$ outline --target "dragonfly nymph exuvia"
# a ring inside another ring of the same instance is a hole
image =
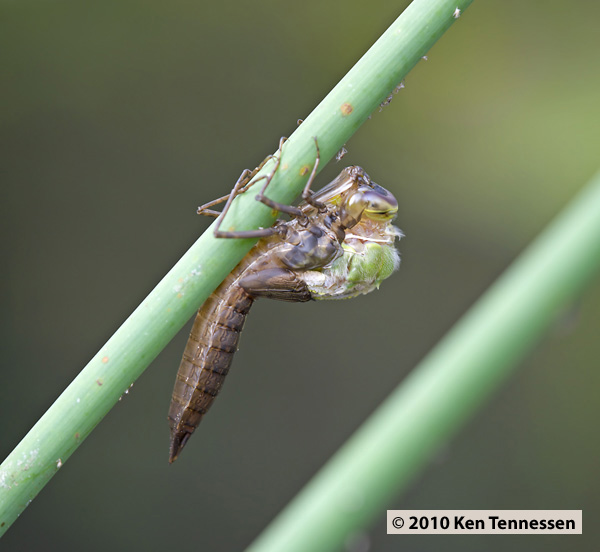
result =
[[[265,192],[278,167],[281,154],[277,157],[274,170],[266,177],[256,199],[289,216],[289,221],[279,220],[270,228],[237,232],[215,231],[215,236],[223,238],[260,238],[256,244],[199,309],[187,343],[176,379],[168,418],[171,430],[170,463],[176,459],[220,391],[236,351],[246,316],[255,300],[262,297],[291,302],[350,298],[373,291],[398,268],[401,260],[394,242],[403,235],[391,222],[397,214],[398,204],[394,196],[384,188],[374,183],[360,166],[348,166],[329,184],[315,194],[311,190],[319,160],[318,145],[316,161],[302,196],[303,200],[297,207],[279,204],[265,196]],[[231,194],[200,207],[198,213],[219,217],[220,222],[235,196],[260,180],[251,181],[262,165],[253,172],[244,171]],[[223,213],[212,211],[210,207],[227,199]]]

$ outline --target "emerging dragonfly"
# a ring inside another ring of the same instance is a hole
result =
[[[398,203],[390,192],[373,182],[360,166],[347,167],[328,185],[315,194],[310,189],[315,177],[319,161],[319,152],[317,144],[317,157],[311,174],[303,193],[303,202],[296,207],[277,203],[263,195],[279,166],[281,154],[276,159],[275,169],[265,178],[265,183],[256,199],[276,210],[290,215],[291,221],[278,220],[272,228],[227,233],[216,228],[215,236],[225,238],[261,238],[257,243],[199,309],[185,349],[175,383],[168,417],[171,431],[170,463],[176,459],[218,394],[230,367],[246,317],[254,301],[262,297],[292,302],[350,298],[373,291],[399,267],[400,258],[394,241],[403,235],[391,222],[397,214]],[[244,171],[230,195],[208,203],[198,209],[199,214],[219,217],[219,225],[235,196],[257,182],[249,183],[268,158],[254,172]],[[222,213],[208,209],[216,204],[228,200]]]

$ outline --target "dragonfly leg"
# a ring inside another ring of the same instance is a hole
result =
[[[233,190],[228,194],[219,198],[206,203],[197,209],[197,214],[218,218],[221,214],[220,212],[210,209],[211,207],[227,201],[233,193],[234,195],[234,200],[237,195],[244,193],[250,186],[255,184],[255,182],[251,182],[254,177],[264,166],[268,161],[276,156],[272,154],[266,157],[254,170],[244,169],[236,182]],[[281,137],[279,145],[279,151],[287,138]]]
[[[262,179],[264,179],[265,183],[255,199],[259,201],[272,209],[294,216],[304,216],[303,212],[297,207],[276,202],[273,200],[265,196],[266,189],[267,189],[278,169],[281,162],[283,144],[288,139],[285,137],[281,137],[278,150],[281,154],[277,157],[275,166],[273,172],[254,181],[257,182]]]
[[[219,215],[218,224],[214,232],[215,237],[220,238],[240,239],[243,238],[258,238],[267,237],[282,232],[283,228],[277,225],[267,228],[259,228],[254,230],[238,231],[224,231],[220,230],[220,225],[232,202],[239,192],[236,192],[236,187],[234,189],[227,199],[227,202],[223,210]]]
[[[266,182],[261,191],[261,195],[273,178],[280,164],[282,147],[287,138],[281,136],[278,149],[279,155],[269,155],[252,173],[246,174],[242,173],[232,191],[227,198],[225,206],[219,216],[219,222],[214,234],[218,238],[230,238],[234,239],[245,238],[257,238],[266,237],[282,231],[281,227],[276,226],[268,228],[260,228],[255,230],[241,231],[221,231],[219,228],[234,199],[241,193],[247,190],[250,185],[254,185],[259,181],[265,179]],[[263,176],[251,182],[252,178],[259,172],[269,159],[275,159],[275,166],[269,175]]]
[[[234,192],[229,192],[231,193],[211,201],[197,208],[197,214],[218,218],[221,214],[221,212],[210,209],[212,207],[228,200],[230,196]],[[250,172],[247,168],[244,170]],[[243,172],[240,180],[244,174]]]
[[[260,193],[256,197],[257,200],[274,209],[292,216],[307,218],[302,210],[296,207],[275,202],[264,195],[267,188],[276,171],[281,159],[278,159],[276,169],[268,178]],[[327,210],[325,204],[312,198],[313,193],[311,187],[315,179],[320,159],[320,151],[317,138],[314,137],[316,152],[316,156],[312,171],[302,193],[302,197],[307,203],[316,208],[319,212],[323,212]],[[284,142],[280,142],[280,151],[283,143]]]
[[[259,193],[255,199],[275,210],[288,214],[292,216],[304,216],[303,212],[297,207],[276,202],[265,196],[264,194],[272,178],[273,173],[267,177],[265,177],[266,181],[264,185]]]
[[[268,156],[261,164],[252,171],[248,169],[243,170],[235,185],[233,190],[228,194],[219,198],[206,203],[197,209],[197,214],[214,217],[219,217],[221,213],[210,208],[214,206],[227,201],[233,193],[234,198],[248,189],[251,180],[264,165],[273,156]]]
[[[326,208],[325,204],[316,200],[312,198],[313,192],[310,190],[316,176],[317,169],[320,161],[320,151],[318,143],[317,137],[314,137],[315,144],[316,150],[316,156],[314,165],[310,176],[306,184],[302,193],[302,198],[309,204],[319,210],[319,212],[324,212]]]
[[[266,190],[274,177],[281,163],[282,149],[287,138],[281,137],[278,149],[279,155],[270,155],[252,172],[247,170],[243,172],[230,194],[206,204],[198,209],[198,213],[219,217],[219,223],[214,233],[217,238],[257,238],[266,237],[282,231],[278,227],[266,228],[260,228],[256,230],[242,231],[221,231],[219,227],[236,196],[248,189],[250,185],[254,185],[261,180],[266,180],[255,199],[277,211],[282,212],[294,217],[302,217],[308,220],[303,211],[297,207],[276,202],[265,195]],[[315,178],[320,159],[320,152],[317,139],[315,136],[316,159],[309,179],[303,191],[302,196],[308,203],[322,212],[327,209],[324,204],[313,199],[310,189]],[[270,173],[252,181],[253,178],[268,160],[275,158],[275,166]],[[209,208],[223,201],[227,201],[221,214]]]

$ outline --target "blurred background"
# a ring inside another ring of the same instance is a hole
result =
[[[600,4],[589,1],[475,2],[406,79],[406,87],[351,138],[346,158],[325,168],[319,180],[324,184],[345,165],[359,164],[400,199],[399,225],[403,230],[401,270],[372,295],[340,303],[289,304],[261,301],[253,309],[224,390],[179,459],[169,466],[167,409],[189,325],[181,331],[21,516],[2,540],[3,550],[241,550],[250,542],[600,167],[600,74],[598,68]],[[4,360],[0,390],[0,456],[4,458],[114,331],[209,224],[195,213],[196,206],[228,192],[243,168],[256,166],[316,105],[409,3],[379,0],[300,2],[35,1],[2,2],[0,45],[3,258],[4,290],[3,322]],[[586,521],[600,515],[598,419],[600,283],[596,282],[525,360],[515,375],[388,509],[583,509]],[[386,537],[383,508],[380,521],[368,534],[358,535],[348,550],[473,550],[564,550],[565,537]],[[576,550],[594,550],[592,522],[587,521],[585,536],[568,538]]]

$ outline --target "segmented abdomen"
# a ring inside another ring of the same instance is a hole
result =
[[[201,420],[210,407],[220,389],[229,370],[247,314],[252,306],[253,300],[237,283],[231,282],[231,274],[205,302],[197,313],[183,356],[174,386],[168,418],[171,430],[170,462],[174,461]]]

